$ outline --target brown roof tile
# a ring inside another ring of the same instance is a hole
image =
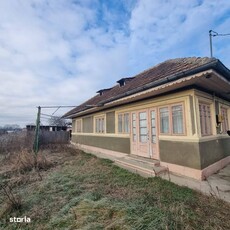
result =
[[[111,101],[127,96],[125,95],[130,95],[144,90],[144,88],[150,88],[152,84],[156,83],[163,84],[159,81],[166,79],[168,79],[173,76],[183,77],[187,76],[193,72],[199,72],[201,67],[205,67],[210,68],[210,64],[214,64],[218,62],[218,59],[205,57],[204,58],[196,57],[192,57],[188,58],[184,58],[170,59],[144,71],[131,78],[122,78],[123,79],[127,79],[125,86],[120,87],[119,84],[109,89],[104,90],[102,95],[99,94],[93,97],[74,109],[65,114],[64,117],[70,116],[73,114],[84,111],[88,109],[92,106],[99,106],[109,101]]]

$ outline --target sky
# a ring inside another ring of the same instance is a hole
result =
[[[19,124],[22,128],[27,124],[35,123],[37,110],[37,106],[52,106],[57,105],[76,106],[95,95],[98,90],[114,86],[119,79],[132,76],[159,63],[169,59],[181,57],[201,57],[210,56],[209,36],[208,31],[212,30],[222,34],[230,34],[230,1],[224,0],[185,0],[181,1],[169,0],[6,0],[0,0],[0,127],[9,124]],[[213,37],[213,56],[221,60],[226,67],[230,68],[230,36]],[[63,108],[56,111],[52,109],[42,109],[43,114],[61,116],[71,108]],[[43,115],[42,121],[43,125],[48,121]]]

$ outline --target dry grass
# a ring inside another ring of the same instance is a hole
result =
[[[40,162],[51,162],[49,167],[40,167],[39,171],[42,176],[43,180],[35,179],[36,171],[24,167],[28,159],[33,159],[24,152],[19,158],[4,160],[8,164],[1,165],[3,168],[12,164],[17,166],[14,172],[5,177],[2,175],[3,180],[16,184],[12,181],[19,175],[23,178],[29,178],[26,183],[19,183],[12,188],[15,196],[21,196],[22,208],[20,211],[13,209],[6,212],[2,215],[2,223],[0,223],[0,228],[5,229],[88,229],[96,230],[97,229],[141,229],[146,230],[151,229],[230,229],[230,223],[228,210],[230,210],[229,204],[212,197],[208,197],[187,188],[180,187],[169,182],[156,178],[147,179],[131,173],[112,165],[110,161],[100,159],[65,146],[52,146],[47,149],[43,149],[39,154],[43,155]],[[32,222],[28,225],[9,223],[9,216],[26,216],[31,218]],[[0,202],[4,197],[0,195]],[[4,208],[8,205],[4,202]]]
[[[18,133],[14,133],[2,135],[0,137],[0,155],[2,154],[6,154],[19,151],[23,149],[32,150],[34,141],[34,133],[20,132]]]

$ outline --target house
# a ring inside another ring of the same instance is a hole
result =
[[[120,79],[113,88],[99,90],[97,95],[70,111],[64,117],[73,119],[72,141],[82,148],[92,151],[117,154],[122,153],[131,154],[143,157],[156,159],[160,161],[160,165],[168,167],[171,172],[202,180],[219,170],[230,162],[230,139],[227,133],[229,128],[230,110],[230,70],[224,66],[222,62],[215,58],[192,58],[179,58],[165,61],[133,77]]]

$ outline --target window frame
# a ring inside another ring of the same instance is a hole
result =
[[[75,129],[76,133],[82,133],[82,119],[76,119],[75,122]]]
[[[212,103],[210,103],[202,101],[199,100],[198,103],[199,111],[198,109],[199,113],[200,130],[200,135],[203,137],[211,136],[213,135],[213,131],[212,116]],[[207,114],[203,117],[200,115],[203,115],[204,112],[201,113],[201,109],[200,108],[201,106],[205,106],[206,109],[205,110],[205,114],[206,112],[207,113],[207,109],[206,107],[209,107],[210,119],[205,119],[207,116]],[[209,127],[208,130],[206,130],[207,128],[204,127]],[[201,122],[204,121],[204,123]],[[208,132],[209,131],[211,132]]]
[[[165,135],[170,135],[171,131],[171,127],[170,122],[171,124],[170,119],[170,107],[168,106],[162,106],[164,107],[159,107],[159,118],[160,124],[159,122],[160,127],[159,131],[160,129],[160,134]],[[166,107],[168,111],[168,132],[162,132],[161,119],[161,109],[165,109]]]
[[[158,107],[158,111],[159,121],[159,135],[172,136],[186,136],[187,134],[186,125],[185,108],[184,102],[179,102],[177,103],[173,103],[166,105]],[[176,106],[181,106],[182,108],[182,118],[183,132],[181,133],[174,133],[173,128],[173,117],[172,108]],[[161,120],[160,113],[160,109],[162,109],[163,108],[168,108],[169,124],[168,133],[162,133],[161,126]]]
[[[228,114],[229,108],[225,106],[221,105],[220,108],[220,113],[222,117],[223,120],[221,124],[221,130],[222,134],[227,134],[227,132],[229,129],[229,123]],[[223,115],[223,111],[224,109],[226,113],[224,114]]]
[[[105,134],[106,132],[106,124],[105,115],[99,115],[100,116],[96,116],[94,119],[94,133],[99,134]]]
[[[117,130],[118,134],[130,134],[130,112],[121,112],[123,113],[118,113],[117,116]],[[128,120],[125,119],[125,118],[128,114]]]

